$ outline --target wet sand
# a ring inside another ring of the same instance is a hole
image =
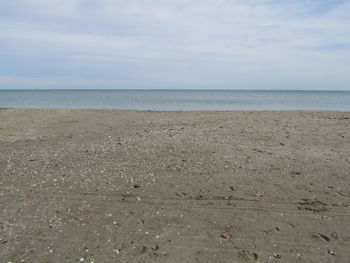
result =
[[[144,112],[138,111],[0,109],[0,262],[244,262],[349,262],[350,254],[350,112],[267,111],[255,112]]]

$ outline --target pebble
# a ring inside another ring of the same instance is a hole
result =
[[[281,258],[281,255],[277,254],[273,254],[273,257],[276,258]]]
[[[221,235],[221,237],[227,240],[231,238],[232,237],[229,233],[225,233]]]

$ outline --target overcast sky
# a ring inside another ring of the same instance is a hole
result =
[[[234,89],[350,89],[350,1],[337,0],[139,0],[1,0],[0,5],[0,88],[121,88]]]

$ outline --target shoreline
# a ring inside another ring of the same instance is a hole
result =
[[[346,262],[350,255],[350,112],[338,111],[162,111],[66,109],[11,109],[0,109],[0,234],[0,262],[27,262],[92,262],[271,262]]]
[[[117,111],[126,112],[124,111],[133,112],[138,112],[161,113],[184,113],[188,112],[189,113],[193,112],[202,113],[220,113],[231,112],[236,113],[259,112],[272,112],[270,113],[277,112],[304,112],[315,113],[320,112],[320,113],[324,112],[325,113],[329,112],[334,113],[349,113],[350,111],[342,110],[323,110],[311,109],[305,110],[301,109],[299,110],[291,109],[293,110],[287,109],[265,110],[200,110],[202,109],[196,110],[175,110],[177,109],[171,110],[165,110],[131,109],[122,109],[100,108],[20,108],[16,107],[12,108],[7,107],[1,108],[0,106],[0,110],[22,110],[29,111],[27,110],[48,111],[52,111],[50,110],[59,111],[61,110],[68,111]]]

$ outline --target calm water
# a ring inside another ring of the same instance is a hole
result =
[[[102,109],[126,109],[149,110],[331,110],[350,111],[350,91],[240,91],[238,90],[232,91],[176,90],[66,90],[0,90],[0,108],[79,108]]]

